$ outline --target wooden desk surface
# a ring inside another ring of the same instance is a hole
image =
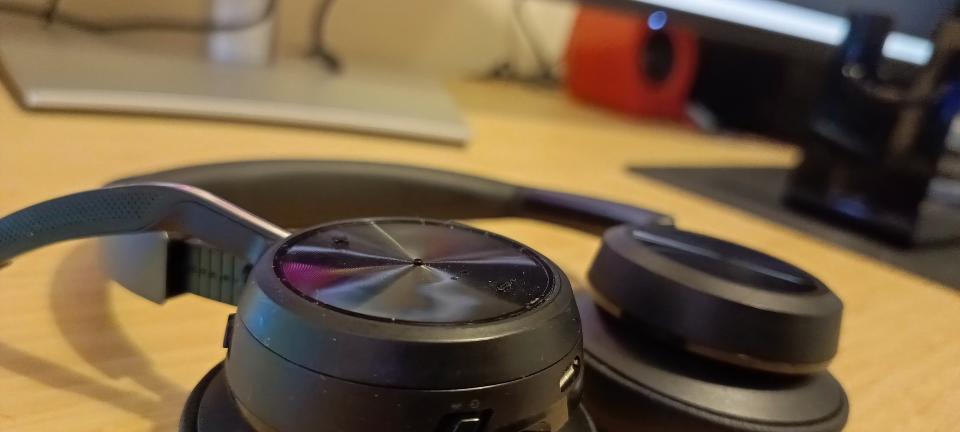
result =
[[[739,211],[658,183],[625,174],[625,164],[678,165],[790,165],[796,156],[792,151],[753,139],[708,137],[674,127],[629,121],[606,113],[573,105],[559,93],[491,82],[455,85],[455,93],[476,136],[467,148],[305,129],[129,116],[25,113],[6,96],[0,96],[0,215],[53,196],[98,186],[116,177],[188,164],[254,158],[343,158],[402,162],[466,172],[525,184],[587,194],[638,204],[674,214],[681,226],[739,242],[793,262],[820,277],[842,297],[846,306],[840,352],[831,369],[846,388],[853,405],[848,431],[945,431],[960,428],[960,296],[958,292]],[[196,381],[225,355],[220,345],[228,307],[185,295],[159,307],[107,281],[97,268],[92,242],[77,241],[42,249],[22,257],[0,272],[0,431],[175,431],[182,403]],[[575,281],[581,284],[599,239],[528,220],[481,221],[480,225],[523,241],[557,261]]]

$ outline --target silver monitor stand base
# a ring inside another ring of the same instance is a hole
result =
[[[339,129],[456,143],[469,140],[469,131],[454,103],[444,89],[432,81],[373,69],[367,70],[347,67],[337,74],[326,71],[319,62],[308,59],[281,59],[264,66],[216,63],[204,58],[164,54],[112,43],[106,38],[68,29],[33,25],[0,32],[0,65],[10,88],[26,109],[119,112],[213,118]]]

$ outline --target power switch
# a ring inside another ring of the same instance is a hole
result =
[[[232,313],[228,316],[223,341],[223,348],[229,349],[232,338],[236,313]]]
[[[481,432],[481,418],[478,416],[470,416],[459,419],[454,422],[450,432]]]

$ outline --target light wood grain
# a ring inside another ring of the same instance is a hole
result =
[[[740,211],[665,185],[625,174],[625,164],[787,166],[797,157],[791,150],[755,139],[706,136],[668,125],[638,122],[571,103],[559,92],[492,83],[456,84],[455,91],[476,137],[466,148],[313,130],[179,119],[23,112],[7,96],[0,96],[0,215],[53,196],[97,186],[116,177],[187,164],[254,158],[343,158],[399,162],[456,170],[525,184],[593,195],[642,205],[675,215],[682,226],[755,247],[792,262],[819,276],[841,296],[846,305],[840,353],[832,368],[852,399],[849,431],[956,431],[960,422],[960,300],[958,292]],[[225,355],[219,345],[229,308],[200,298],[178,297],[160,308],[106,280],[98,270],[93,242],[77,241],[46,248],[21,257],[0,273],[0,431],[175,431],[181,405],[197,380]],[[599,240],[577,232],[523,220],[478,221],[479,225],[524,241],[557,261],[580,284]]]

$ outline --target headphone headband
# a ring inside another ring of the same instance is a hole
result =
[[[267,160],[232,162],[187,167],[117,180],[111,184],[155,182],[181,183],[201,188],[238,205],[280,226],[289,227],[311,226],[326,221],[383,215],[417,216],[438,219],[459,219],[505,217],[521,217],[542,220],[597,234],[611,226],[623,224],[644,225],[652,224],[671,225],[672,221],[669,216],[645,209],[589,197],[514,185],[489,179],[434,169],[392,164],[331,160]]]
[[[204,189],[284,228],[306,227],[329,221],[382,215],[413,216],[437,219],[458,219],[508,217],[524,217],[553,223],[596,234],[614,225],[669,225],[673,222],[668,216],[645,209],[579,195],[525,187],[473,176],[438,170],[400,165],[349,161],[272,160],[233,162],[187,167],[117,180],[110,185],[152,182],[180,183]],[[245,280],[250,262],[189,238],[179,238],[160,232],[109,237],[103,240],[103,261],[109,275],[135,293],[159,303],[174,295],[187,292],[233,304]]]

